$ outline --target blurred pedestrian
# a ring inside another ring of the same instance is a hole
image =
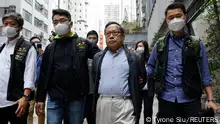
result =
[[[29,112],[27,120],[28,124],[33,124],[34,116],[33,118],[34,113],[35,103],[36,102],[35,99],[36,92],[37,88],[38,80],[39,82],[40,68],[42,60],[43,53],[44,51],[42,49],[41,39],[39,37],[35,36],[31,38],[30,41],[33,45],[37,51],[37,59],[36,64],[37,62],[37,68],[36,72],[37,76],[35,83],[35,89],[36,90],[32,91],[32,95],[33,97],[31,101],[28,103],[30,103]],[[38,116],[38,124],[44,124],[45,120],[45,114],[43,113],[42,115]]]
[[[95,117],[94,113],[92,109],[93,105],[94,89],[94,83],[92,75],[92,59],[88,59],[88,63],[89,75],[89,80],[90,88],[89,93],[86,98],[86,102],[84,114],[88,124],[95,124]],[[92,30],[88,32],[87,35],[87,40],[89,40],[93,45],[97,45],[98,41],[98,33],[94,30]]]
[[[147,123],[146,118],[151,118],[151,120],[152,120],[153,110],[153,103],[154,95],[149,95],[148,87],[153,87],[151,86],[147,86],[149,85],[148,82],[147,82],[143,89],[141,91],[141,98],[142,96],[141,103],[141,107],[142,105],[142,100],[144,104],[144,124],[152,124],[152,121],[151,122],[148,121]],[[139,55],[140,53],[143,63],[145,63],[145,68],[146,66],[148,61],[149,55],[149,47],[147,42],[145,41],[138,41],[135,46],[135,50]],[[150,84],[152,85],[151,82]]]

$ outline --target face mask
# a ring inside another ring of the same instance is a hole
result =
[[[10,27],[8,26],[3,28],[3,33],[6,37],[10,38],[16,36],[18,33],[18,28]]]
[[[92,43],[97,43],[97,40],[92,39],[88,40]]]
[[[185,25],[185,20],[181,18],[175,18],[169,22],[168,25],[169,29],[173,31],[180,31],[182,28],[183,30],[183,28]]]
[[[60,23],[56,25],[55,28],[55,32],[59,35],[64,35],[68,33],[69,31],[69,25],[65,23],[61,24]]]
[[[138,47],[136,50],[136,52],[140,53],[144,53],[144,47]]]

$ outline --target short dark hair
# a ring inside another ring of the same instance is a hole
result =
[[[37,36],[32,36],[34,37],[30,38],[30,42],[34,39],[39,39],[41,42],[41,38],[40,38]]]
[[[53,17],[56,15],[62,15],[66,16],[69,20],[70,21],[71,21],[71,17],[70,13],[66,10],[62,9],[54,9],[52,12],[52,19],[53,21]]]
[[[92,30],[87,33],[87,37],[90,35],[96,35],[98,40],[98,33],[94,30]]]
[[[17,21],[20,27],[23,27],[24,23],[24,20],[20,13],[12,12],[5,14],[2,19],[3,24],[5,22],[3,21],[7,18],[12,18]]]
[[[183,12],[185,14],[186,14],[186,10],[184,5],[181,3],[173,3],[171,4],[166,8],[165,13],[165,18],[167,15],[168,10],[176,9],[180,8]]]
[[[111,25],[114,24],[118,25],[120,28],[121,33],[124,35],[125,32],[124,29],[119,23],[112,21],[113,22],[108,22],[105,27],[105,30],[104,30],[106,33],[106,28]]]

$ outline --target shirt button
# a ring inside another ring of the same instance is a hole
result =
[[[178,51],[177,49],[176,52]]]
[[[175,78],[174,78],[175,80],[177,79]]]
[[[175,61],[177,61],[176,58]]]
[[[176,70],[176,68],[173,69]]]

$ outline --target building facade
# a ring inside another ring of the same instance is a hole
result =
[[[23,16],[24,20],[24,24],[22,33],[25,39],[28,40],[33,36],[39,36],[42,40],[42,44],[44,48],[49,42],[48,41],[49,33],[50,33],[49,29],[49,25],[51,24],[51,18],[50,14],[49,14],[52,8],[50,1],[51,0],[4,0],[0,2],[0,8],[1,14],[0,16],[2,16],[8,12],[11,11],[17,12],[21,14]]]
[[[104,5],[104,24],[105,26],[108,22],[112,21],[115,21],[119,23],[121,23],[120,14],[120,4],[114,3],[110,3],[106,5]]]
[[[81,37],[86,37],[88,24],[88,8],[89,4],[88,0],[68,0],[71,1],[73,6],[71,7],[73,8],[69,8],[69,12],[70,11],[72,15],[73,29],[73,30],[77,32],[77,34]]]

